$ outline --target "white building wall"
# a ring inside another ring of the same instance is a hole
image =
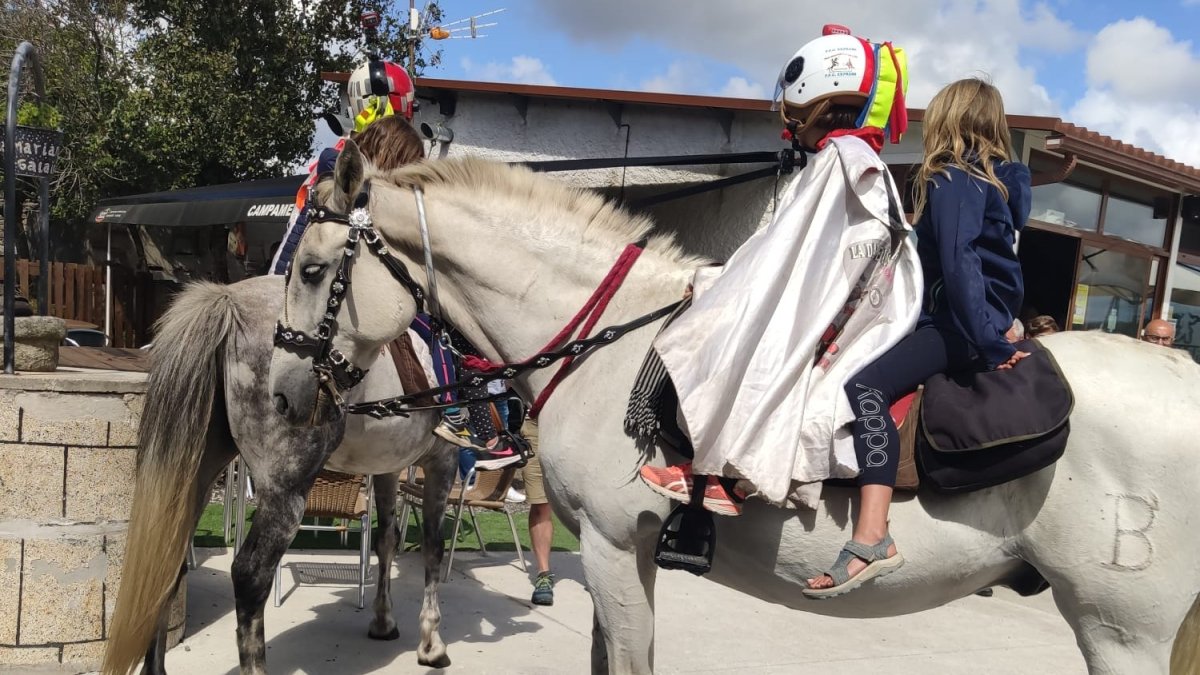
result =
[[[562,99],[522,99],[508,95],[459,92],[455,114],[444,121],[437,104],[424,102],[414,124],[444,122],[455,134],[451,143],[429,143],[426,147],[431,158],[475,155],[506,162],[522,161],[778,151],[788,146],[780,139],[778,117],[772,113],[626,104],[622,105]],[[683,244],[691,250],[723,261],[749,234],[769,220],[769,210],[777,185],[774,179],[765,179],[666,203],[648,209],[662,229],[676,233]],[[551,173],[551,177],[618,197],[624,180],[626,198],[635,198],[762,168],[766,164],[683,167],[632,167]],[[779,183],[780,190],[791,177],[783,177]],[[527,106],[522,115],[521,102]]]
[[[534,98],[495,93],[458,92],[454,115],[444,119],[437,104],[424,99],[414,122],[435,127],[442,122],[454,132],[451,143],[427,143],[430,157],[477,155],[504,162],[779,151],[789,146],[779,137],[782,127],[777,113],[658,105],[621,104],[575,99]],[[688,250],[724,261],[752,232],[770,221],[776,191],[782,191],[795,174],[775,180],[768,178],[665,203],[648,209],[661,229],[675,233]],[[578,186],[597,189],[616,199],[624,183],[626,198],[631,199],[755,170],[767,164],[681,167],[630,167],[553,173],[548,175]],[[920,157],[920,124],[915,122],[901,145],[886,148],[884,158],[894,163],[915,163]]]

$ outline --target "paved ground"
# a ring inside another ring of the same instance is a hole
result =
[[[831,619],[792,611],[735,593],[682,572],[661,572],[658,584],[658,673],[811,673],[820,675],[962,673],[981,675],[1048,673],[1067,675],[1086,672],[1070,631],[1055,610],[1048,594],[1027,600],[1000,589],[993,598],[971,597],[920,615],[890,619],[854,620]],[[447,671],[474,675],[583,673],[588,671],[592,613],[577,554],[553,554],[559,580],[554,607],[535,607],[528,602],[530,586],[511,552],[488,555],[459,554],[450,582],[442,586],[443,631],[454,665]],[[268,667],[272,673],[344,674],[436,672],[417,666],[415,654],[421,572],[417,555],[402,555],[392,584],[401,639],[382,643],[366,638],[369,610],[357,610],[357,587],[343,583],[296,586],[296,576],[337,563],[342,575],[349,574],[357,557],[351,552],[292,553],[285,557],[283,606],[267,606]],[[236,674],[237,668],[232,592],[228,573],[231,556],[219,550],[197,550],[201,568],[190,574],[188,639],[167,654],[167,668],[172,675]]]

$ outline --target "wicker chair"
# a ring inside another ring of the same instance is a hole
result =
[[[361,525],[359,573],[359,609],[365,608],[365,598],[370,558],[372,487],[370,477],[365,478],[366,490],[362,490],[365,477],[356,475],[324,470],[319,473],[307,498],[304,517],[334,519],[334,525],[300,525],[300,530],[311,531],[332,531],[341,533],[343,542],[347,540],[350,519],[358,519]],[[281,606],[281,560],[276,569],[274,586],[275,606]]]
[[[477,508],[503,513],[509,522],[518,559],[523,570],[528,571],[509,503],[504,500],[518,469],[508,468],[499,470],[475,472],[473,468],[451,491],[448,498],[448,505],[453,505],[454,509],[452,516],[454,524],[449,553],[443,575],[443,581],[448,581],[454,556],[464,508],[470,517],[480,546],[481,554],[486,556],[488,552],[479,527],[475,512]],[[423,479],[418,468],[409,471],[408,479],[399,485],[399,496],[402,503],[400,543],[403,547],[407,531],[410,511],[417,517],[419,527],[419,512],[423,499]],[[472,485],[464,491],[463,485]]]

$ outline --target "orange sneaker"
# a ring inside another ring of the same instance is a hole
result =
[[[663,467],[643,465],[639,471],[641,477],[648,487],[667,498],[687,504],[690,503],[693,480],[690,462],[679,465]],[[740,502],[745,496],[738,492],[736,501],[718,481],[706,476],[708,483],[705,487],[703,507],[717,515],[736,516],[741,514],[742,508]]]
[[[703,504],[704,508],[716,514],[726,516],[739,516],[742,511],[742,502],[746,496],[738,490],[734,490],[737,496],[736,500],[728,493],[718,480],[711,476],[709,482],[706,486]]]
[[[639,471],[641,477],[648,487],[667,498],[689,504],[692,485],[691,462],[679,465],[662,467],[643,465]]]

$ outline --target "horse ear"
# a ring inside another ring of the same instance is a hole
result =
[[[334,168],[335,191],[339,202],[349,205],[362,186],[365,174],[365,161],[360,150],[352,140],[347,139],[339,155]]]

